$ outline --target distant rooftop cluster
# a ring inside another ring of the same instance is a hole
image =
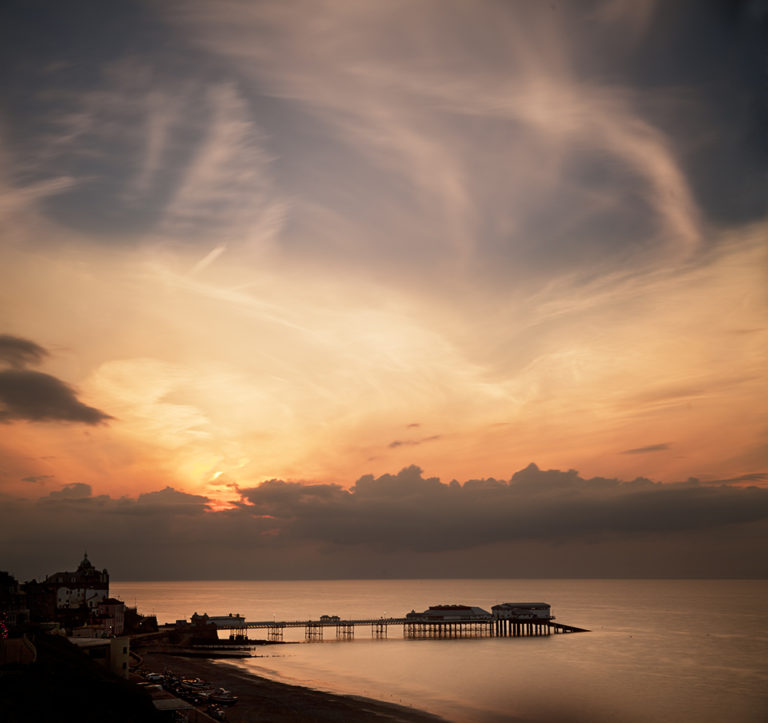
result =
[[[107,638],[122,635],[127,632],[147,631],[157,628],[156,619],[140,616],[136,609],[127,607],[124,602],[109,596],[109,574],[107,569],[97,569],[85,553],[76,570],[54,572],[41,581],[33,580],[21,584],[8,572],[0,572],[0,617],[6,630],[12,635],[32,625],[44,625],[61,629],[76,638],[90,637]]]

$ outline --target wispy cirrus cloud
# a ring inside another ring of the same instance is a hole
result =
[[[433,435],[419,439],[405,440],[395,440],[389,443],[388,447],[392,449],[395,448],[405,446],[416,446],[441,439],[442,435]]]
[[[274,197],[270,172],[270,157],[266,150],[263,135],[248,111],[245,99],[231,83],[207,87],[201,98],[202,107],[209,117],[204,134],[197,148],[192,152],[188,165],[183,169],[180,180],[164,210],[160,231],[170,236],[205,233],[207,239],[226,238],[232,234],[247,231],[252,241],[269,242],[280,229],[284,212],[284,203]]]
[[[21,481],[24,482],[36,484],[44,484],[49,480],[56,478],[54,475],[46,474],[36,475],[24,477]]]
[[[341,149],[337,156],[345,172],[368,179],[382,190],[376,201],[383,209],[402,183],[414,193],[408,212],[414,219],[428,210],[436,235],[420,234],[420,247],[433,245],[456,260],[485,259],[510,249],[527,256],[527,270],[538,260],[552,263],[551,249],[567,236],[571,247],[579,247],[582,258],[612,264],[616,248],[598,240],[621,224],[622,252],[652,258],[668,249],[685,256],[697,247],[702,233],[699,210],[669,137],[642,113],[648,96],[578,71],[585,38],[568,25],[580,12],[563,8],[564,18],[543,6],[488,7],[482,18],[453,3],[447,13],[443,5],[390,3],[341,11],[337,2],[325,2],[323,14],[301,3],[285,6],[228,2],[215,10],[201,2],[172,6],[168,11],[204,48],[228,60],[246,84],[257,84],[317,119],[317,133]],[[641,33],[653,11],[646,3],[641,14],[606,6],[591,17],[604,26],[630,24]],[[481,36],[503,33],[510,38],[501,52],[495,44],[472,43],[469,29]],[[366,218],[376,217],[376,209],[359,197]],[[382,45],[375,38],[396,36],[398,44]],[[559,212],[547,217],[539,199]],[[677,103],[661,93],[652,102]],[[621,219],[633,218],[636,233]],[[488,222],[489,203],[493,205],[493,223]],[[311,205],[296,213],[313,214]]]
[[[657,452],[668,451],[671,446],[669,443],[661,443],[637,448],[628,449],[623,451],[622,454],[641,454]]]
[[[60,223],[79,230],[113,232],[115,223],[156,240],[169,239],[232,238],[267,245],[281,227],[287,200],[276,196],[269,170],[270,160],[261,129],[234,84],[204,71],[197,77],[178,80],[163,52],[141,59],[133,55],[113,59],[94,70],[97,81],[83,88],[63,70],[48,77],[50,87],[39,92],[39,102],[47,109],[42,119],[23,139],[25,174],[49,177],[4,193],[0,205],[43,200],[46,214]],[[17,168],[22,166],[22,158],[13,157]]]

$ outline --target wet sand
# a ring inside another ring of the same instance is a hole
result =
[[[169,669],[184,676],[201,678],[216,687],[226,688],[239,698],[238,704],[226,708],[227,721],[234,723],[303,721],[301,722],[387,721],[391,723],[438,723],[446,720],[434,715],[402,706],[361,697],[337,695],[277,682],[251,674],[235,666],[222,661],[214,661],[202,658],[189,658],[146,650],[141,652],[144,662],[143,668],[157,672]]]

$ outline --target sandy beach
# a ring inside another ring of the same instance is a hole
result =
[[[141,652],[146,669],[159,672],[169,669],[184,676],[201,678],[214,686],[228,689],[240,699],[238,703],[226,709],[227,720],[233,723],[254,723],[298,721],[308,722],[317,721],[387,721],[391,723],[438,723],[444,719],[422,711],[362,697],[337,695],[277,682],[248,673],[237,667],[222,661],[214,661],[202,658],[191,658],[146,650]]]

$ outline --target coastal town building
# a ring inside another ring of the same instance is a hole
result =
[[[55,626],[77,637],[109,638],[129,634],[157,632],[157,617],[140,615],[135,607],[127,607],[123,601],[109,596],[109,571],[96,569],[85,554],[76,570],[53,573],[41,581],[32,580],[20,585],[7,573],[0,572],[0,620],[10,621],[17,628],[21,623],[39,626]]]
[[[131,607],[125,606],[124,618],[125,632],[132,634],[147,633],[158,632],[158,627],[157,619],[155,615],[140,615],[136,607]]]
[[[233,628],[242,627],[245,625],[246,621],[244,617],[238,614],[229,613],[227,616],[205,616],[208,623],[212,623],[221,628]],[[193,623],[195,617],[193,614]]]
[[[22,626],[29,621],[30,613],[26,596],[21,590],[18,580],[7,572],[0,572],[0,637],[7,636],[8,631]]]
[[[95,610],[99,604],[108,598],[109,586],[109,575],[107,569],[99,570],[90,562],[86,552],[76,571],[58,572],[48,576],[42,584],[46,588],[56,590],[56,606],[57,610],[66,609],[76,609],[84,606],[91,610]]]
[[[125,627],[126,607],[124,602],[114,598],[107,598],[97,605],[96,612],[96,617],[102,624],[105,630],[110,635],[121,636],[125,631]]]
[[[73,628],[72,633],[74,637],[95,637],[102,638],[119,636],[126,632],[126,615],[127,609],[124,602],[113,598],[107,598],[96,606],[95,610],[91,611],[85,624]]]
[[[120,636],[126,634],[136,634],[157,632],[158,628],[156,616],[141,616],[135,607],[127,607],[124,602],[115,598],[108,598],[98,604],[95,610],[90,612],[82,624],[72,627],[72,635],[76,637],[88,637],[107,638]]]
[[[26,596],[27,602],[30,612],[30,621],[35,622],[52,621],[56,619],[57,615],[56,596],[56,589],[49,586],[42,582],[33,579],[22,584],[22,589]]]
[[[130,645],[130,638],[126,636],[109,638],[97,637],[80,637],[72,636],[67,638],[90,658],[104,666],[117,675],[127,679],[129,675]]]

